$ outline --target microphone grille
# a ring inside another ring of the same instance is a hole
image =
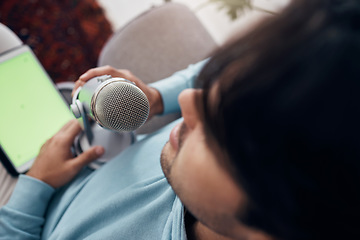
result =
[[[96,95],[96,99],[93,99],[92,109],[94,117],[103,127],[117,131],[131,131],[135,130],[144,124],[148,117],[150,108],[148,100],[146,96],[138,87],[131,83],[123,81],[113,81],[100,89]]]

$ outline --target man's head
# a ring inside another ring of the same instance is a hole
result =
[[[259,26],[246,36],[236,40],[219,50],[205,67],[199,77],[199,84],[203,90],[188,90],[180,95],[179,100],[183,113],[184,123],[178,132],[175,128],[170,137],[170,143],[165,146],[162,160],[164,171],[175,191],[194,216],[213,230],[229,236],[237,236],[247,230],[240,227],[239,222],[283,239],[332,239],[358,236],[360,205],[360,106],[360,3],[356,0],[295,0],[282,13],[263,21]]]
[[[223,153],[218,144],[214,139],[209,139],[204,130],[204,121],[203,114],[201,110],[202,90],[189,89],[182,92],[179,97],[179,101],[181,108],[184,121],[176,126],[171,132],[169,141],[165,146],[162,152],[161,162],[164,173],[172,187],[190,212],[199,220],[210,228],[222,234],[233,236],[238,229],[238,222],[237,218],[239,206],[245,206],[247,201],[246,196],[235,180],[229,175]]]

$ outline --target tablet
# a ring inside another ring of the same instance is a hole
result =
[[[0,55],[0,156],[1,160],[10,173],[14,175],[26,172],[31,166],[33,161],[37,156],[42,145],[58,131],[65,123],[74,118],[67,104],[46,72],[29,47],[25,45]]]

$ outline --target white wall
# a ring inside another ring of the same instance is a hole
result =
[[[254,10],[252,10],[247,12],[235,21],[231,21],[224,11],[219,11],[217,5],[213,4],[209,4],[199,9],[207,0],[173,0],[173,2],[178,2],[186,5],[195,12],[209,32],[220,45],[222,43],[236,31],[246,30],[253,23],[258,19],[268,14],[266,13]],[[103,6],[110,21],[112,22],[114,30],[118,29],[134,17],[147,10],[152,6],[163,4],[164,0],[97,0]],[[290,0],[253,0],[253,5],[276,12],[286,5]]]

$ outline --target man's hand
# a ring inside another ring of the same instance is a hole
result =
[[[126,79],[133,82],[144,92],[148,99],[150,104],[150,108],[149,119],[154,115],[163,113],[163,104],[161,96],[159,92],[154,88],[150,87],[134,75],[128,70],[124,69],[116,69],[110,66],[104,66],[102,67],[94,68],[89,70],[80,76],[78,80],[75,82],[75,86],[73,90],[72,94],[74,94],[77,88],[84,85],[87,81],[95,77],[103,75],[110,75],[113,77],[118,77]]]
[[[77,134],[79,134],[81,130],[80,124],[75,119],[70,121],[62,127],[58,133],[57,133],[43,145],[33,165],[27,174],[27,175],[38,179],[46,183],[55,188],[61,187],[73,179],[78,172],[85,166],[100,156],[104,153],[104,148],[100,146],[94,146],[74,159],[71,150],[71,146]]]

